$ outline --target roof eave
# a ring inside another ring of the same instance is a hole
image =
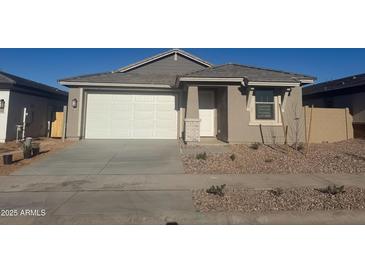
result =
[[[180,86],[180,82],[221,82],[230,83],[235,82],[240,83],[244,86],[271,86],[294,87],[299,86],[305,82],[303,81],[290,82],[280,81],[250,81],[248,80],[244,77],[182,77],[177,80],[176,86]],[[305,80],[306,82],[310,80]]]
[[[124,83],[113,83],[93,82],[84,82],[64,81],[59,81],[60,84],[69,87],[83,86],[106,87],[127,87],[154,88],[158,88],[169,89],[173,88],[172,86],[164,84],[152,84]]]
[[[180,54],[194,61],[202,64],[208,67],[212,67],[212,64],[205,61],[180,49],[174,49],[167,51],[148,58],[144,59],[140,61],[129,65],[118,69],[112,72],[126,72],[128,71],[144,65],[155,61],[165,57],[172,54],[177,53],[175,54]]]

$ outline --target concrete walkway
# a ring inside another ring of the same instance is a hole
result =
[[[79,175],[102,174],[106,175],[135,174],[181,174],[184,172],[180,156],[179,147],[176,140],[83,140],[75,144],[62,150],[52,154],[45,158],[20,169],[11,175]]]
[[[203,214],[195,211],[192,201],[191,189],[205,188],[215,184],[239,185],[244,187],[255,188],[314,186],[325,186],[331,183],[360,186],[364,187],[364,175],[325,175],[320,175],[166,175],[111,175],[45,176],[0,176],[0,209],[28,209],[37,210],[45,209],[47,213],[45,217],[29,216],[0,217],[0,224],[165,224],[169,222],[176,222],[180,224],[365,224],[365,211],[294,212],[281,212],[262,214],[220,213]]]

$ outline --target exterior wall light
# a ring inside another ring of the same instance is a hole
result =
[[[77,99],[73,99],[71,103],[71,104],[73,108],[77,108],[77,103],[78,103]]]
[[[4,110],[5,108],[5,101],[6,100],[2,99],[0,101],[0,110]]]

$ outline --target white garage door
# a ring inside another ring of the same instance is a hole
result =
[[[85,131],[85,138],[94,139],[177,139],[177,112],[175,108],[175,96],[171,95],[146,95],[124,94],[88,94]]]

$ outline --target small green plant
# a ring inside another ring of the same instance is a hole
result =
[[[281,188],[277,187],[278,188],[275,188],[271,190],[270,189],[270,193],[274,195],[275,196],[281,196],[284,192],[285,191]]]
[[[334,195],[338,194],[343,193],[345,192],[344,187],[344,185],[338,186],[334,184],[333,185],[329,185],[329,186],[325,188],[317,189],[316,190],[320,191],[322,193]]]
[[[209,194],[218,195],[218,196],[223,197],[224,195],[224,188],[227,186],[224,184],[220,186],[214,186],[214,185],[212,186],[208,189],[205,191]]]
[[[268,158],[264,160],[266,162],[264,163],[269,163],[273,162],[273,159],[269,158]]]
[[[258,150],[261,144],[257,142],[253,143],[250,145],[250,147],[251,149]]]
[[[233,155],[230,155],[230,159],[233,161],[235,161],[236,157],[235,154],[231,154]]]
[[[199,160],[206,160],[207,159],[207,155],[206,152],[202,152],[204,153],[199,153],[196,155],[196,159]]]

